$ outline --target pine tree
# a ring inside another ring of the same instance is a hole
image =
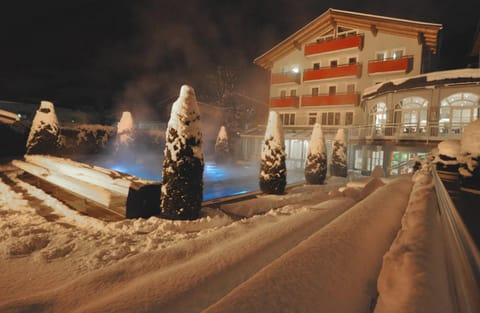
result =
[[[344,131],[341,127],[337,132],[335,137],[332,152],[332,156],[330,166],[330,175],[334,176],[347,177],[347,169],[346,150],[345,135]]]
[[[217,136],[215,147],[214,158],[216,163],[219,164],[228,162],[230,157],[229,145],[228,141],[228,137],[225,126],[221,126],[221,127]]]
[[[264,193],[273,194],[284,194],[286,183],[286,158],[284,138],[281,122],[279,116],[276,111],[271,111],[269,115],[268,123],[263,146],[262,148],[259,181],[260,188]]]
[[[162,178],[161,201],[161,216],[166,218],[175,219],[195,219],[199,217],[203,196],[203,175],[204,163],[202,147],[202,137],[200,121],[200,116],[196,99],[195,93],[192,87],[185,85],[181,87],[179,98],[173,104],[170,118],[167,129]]]
[[[58,152],[61,146],[58,122],[53,103],[46,101],[41,101],[39,109],[37,110],[34,118],[32,124],[26,145],[26,154],[45,154],[58,155]]]
[[[305,178],[307,183],[314,184],[323,184],[326,177],[327,171],[327,158],[324,139],[322,130],[320,124],[316,123],[314,126],[311,137],[309,147],[305,168]]]

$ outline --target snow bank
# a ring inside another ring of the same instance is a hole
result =
[[[97,270],[71,280],[53,289],[8,301],[0,304],[0,312],[15,312],[33,310],[41,312],[197,312],[218,300],[240,283],[246,280],[267,264],[293,247],[346,210],[355,203],[352,199],[343,198],[294,208],[287,207],[248,219],[241,220],[217,229],[209,229],[205,228],[202,235],[190,240],[178,241],[170,247],[136,256],[114,264],[107,268]],[[187,225],[193,222],[183,222]]]
[[[395,240],[384,258],[378,282],[379,297],[375,313],[392,312],[401,313],[430,312],[443,313],[454,312],[450,300],[444,251],[443,250],[442,233],[436,201],[433,181],[429,173],[425,171],[418,171],[414,177],[415,181],[406,212],[402,219],[402,226]]]
[[[376,296],[376,280],[380,270],[382,257],[389,247],[400,226],[400,221],[407,205],[412,183],[410,177],[401,177],[381,188],[343,214],[319,231],[273,262],[247,281],[239,286],[218,302],[207,309],[206,312],[356,312],[367,312]]]

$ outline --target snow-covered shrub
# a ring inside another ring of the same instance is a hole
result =
[[[480,194],[480,120],[476,120],[465,127],[461,141],[461,156],[459,157],[460,163],[459,169],[460,177],[460,184],[462,190],[475,193]]]
[[[308,183],[313,184],[322,184],[326,178],[327,170],[327,158],[324,139],[322,130],[320,124],[316,123],[313,129],[309,145],[308,153],[305,168],[305,178]]]
[[[332,156],[330,162],[330,175],[334,176],[347,177],[347,168],[346,151],[346,147],[345,134],[344,129],[340,128],[337,132],[335,136],[333,145]]]
[[[221,126],[221,127],[217,136],[215,145],[214,158],[216,163],[227,163],[230,157],[229,145],[227,132],[225,126]]]
[[[61,147],[62,156],[83,155],[95,154],[105,152],[109,147],[109,143],[115,134],[115,128],[111,126],[95,124],[75,124],[61,127],[62,140],[62,149]]]
[[[59,129],[58,122],[53,103],[46,101],[42,101],[38,110],[37,110],[34,118],[32,124],[26,145],[26,154],[50,154],[57,155],[60,147],[59,136]]]
[[[198,218],[203,197],[203,177],[204,161],[202,147],[202,137],[199,112],[194,89],[184,84],[181,88],[179,97],[173,104],[170,118],[167,129],[162,178],[163,178],[161,192],[161,215],[166,218],[175,219],[194,219]]]
[[[281,122],[278,113],[274,111],[270,111],[264,142],[262,148],[259,181],[260,190],[269,194],[283,194],[286,186],[286,158],[284,138]]]
[[[436,168],[441,179],[446,180],[453,181],[457,181],[458,177],[458,169],[459,163],[457,159],[460,154],[460,149],[461,145],[459,140],[446,140],[438,143],[438,153],[435,157],[434,162],[436,164]]]

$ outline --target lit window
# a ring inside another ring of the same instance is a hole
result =
[[[394,50],[392,54],[393,59],[398,59],[402,57],[403,57],[403,50]]]

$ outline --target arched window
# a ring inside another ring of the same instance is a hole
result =
[[[385,103],[384,102],[380,102],[371,107],[370,114],[370,118],[371,124],[375,126],[375,129],[377,133],[382,133],[385,125],[387,121],[387,107]]]
[[[427,116],[428,100],[424,98],[416,96],[403,98],[400,102],[400,104],[396,106],[395,111],[395,123],[399,124],[401,132],[406,133],[421,133],[425,132],[425,128],[427,123]]]
[[[478,119],[479,113],[479,96],[472,93],[455,93],[441,100],[439,125],[441,134],[451,132],[456,133],[460,133],[463,128],[470,122]]]

